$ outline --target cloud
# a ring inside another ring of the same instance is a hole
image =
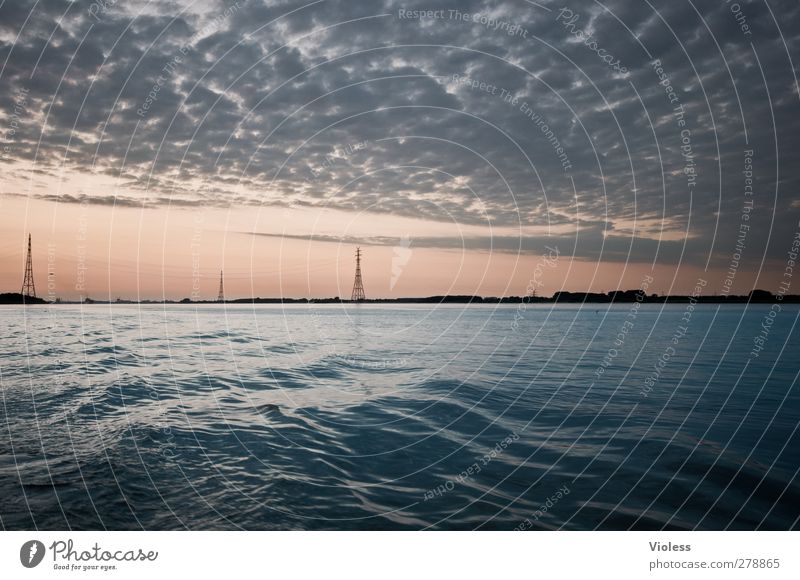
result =
[[[126,205],[299,205],[502,226],[574,223],[580,234],[566,242],[586,259],[679,260],[726,266],[742,224],[744,152],[752,149],[755,192],[744,262],[778,259],[800,220],[798,166],[792,161],[800,138],[800,115],[795,63],[800,37],[800,7],[792,0],[770,3],[740,2],[750,33],[745,33],[725,2],[702,5],[667,3],[654,8],[646,3],[580,1],[569,6],[576,19],[566,26],[558,4],[515,1],[455,2],[435,7],[441,13],[427,18],[428,3],[384,1],[261,2],[254,0],[208,1],[200,11],[193,2],[117,2],[93,16],[89,0],[6,1],[0,8],[0,107],[11,162],[56,176],[66,171],[121,175],[128,186],[142,191],[142,199],[96,196],[91,203]],[[29,101],[10,142],[8,129],[18,89],[28,90]],[[502,240],[501,247],[530,249],[541,240]],[[630,73],[620,75],[600,55],[613,55]],[[77,194],[58,201],[84,202]],[[487,239],[469,242],[485,249]]]

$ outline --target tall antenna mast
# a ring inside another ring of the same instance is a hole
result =
[[[356,267],[354,284],[351,297],[351,301],[361,301],[365,300],[365,294],[363,286],[360,263],[361,255],[360,247],[358,247],[356,251]]]
[[[31,297],[35,298],[36,296],[35,286],[33,274],[31,242],[31,234],[29,233],[27,253],[25,273],[21,293],[24,297]]]
[[[220,270],[220,279],[218,296],[217,301],[220,302],[224,302],[224,298],[223,279],[223,272],[224,271]]]

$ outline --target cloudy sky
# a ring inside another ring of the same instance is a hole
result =
[[[0,291],[19,291],[27,232],[33,235],[37,290],[41,296],[215,298],[220,268],[225,270],[227,296],[350,296],[356,244],[364,249],[364,281],[368,297],[458,293],[517,296],[534,286],[540,295],[562,290],[636,288],[645,274],[656,277],[651,292],[689,292],[702,277],[710,294],[779,288],[800,220],[800,98],[797,81],[800,40],[800,5],[795,1],[487,1],[483,2],[192,0],[179,1],[0,0],[0,146],[2,150],[0,197]]]

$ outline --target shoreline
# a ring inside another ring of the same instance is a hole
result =
[[[357,301],[334,298],[243,298],[220,301],[214,300],[165,299],[161,300],[96,300],[92,299],[47,301],[40,298],[33,299],[17,294],[0,294],[0,304],[33,306],[38,305],[106,305],[113,304],[146,305],[160,304],[183,305],[289,304],[483,304],[628,304],[635,302],[651,304],[684,304],[688,303],[707,304],[773,304],[777,302],[793,304],[800,304],[800,295],[774,295],[765,291],[755,290],[748,295],[708,296],[674,295],[670,296],[646,295],[636,294],[635,291],[613,292],[606,294],[558,292],[551,297],[522,297],[518,296],[500,297],[465,296],[461,295],[441,296],[366,299]]]

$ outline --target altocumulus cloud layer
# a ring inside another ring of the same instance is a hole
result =
[[[32,175],[41,180],[73,172],[114,177],[126,195],[64,195],[61,201],[127,205],[322,206],[506,228],[549,226],[552,235],[501,240],[509,248],[536,248],[554,241],[588,259],[726,266],[738,241],[743,242],[742,263],[778,270],[800,220],[799,177],[800,98],[796,78],[800,29],[800,7],[796,0],[766,1],[455,2],[367,1],[267,2],[256,0],[172,1],[4,1],[0,7],[0,49],[5,178],[23,182]],[[752,195],[744,188],[752,164]],[[19,119],[8,136],[15,109]]]

